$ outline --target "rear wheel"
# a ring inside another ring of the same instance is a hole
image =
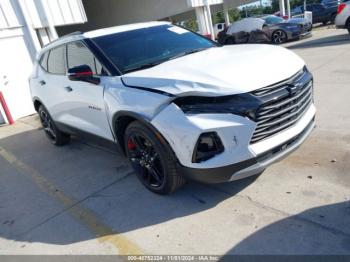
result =
[[[38,112],[40,119],[42,125],[46,135],[53,144],[57,146],[62,146],[70,142],[70,135],[64,133],[58,130],[55,124],[50,115],[46,109],[43,105],[41,105],[38,110]]]
[[[282,30],[276,30],[272,35],[272,42],[276,44],[281,44],[287,42],[288,38],[286,32],[285,32]]]
[[[350,19],[347,24],[347,28],[350,35]]]
[[[168,194],[173,192],[182,186],[185,182],[184,178],[180,175],[177,172],[176,166],[177,162],[171,150],[167,144],[161,142],[157,135],[156,135],[148,128],[139,122],[135,121],[130,124],[127,128],[124,136],[125,150],[126,154],[134,169],[139,179],[146,188],[155,193],[160,194]]]

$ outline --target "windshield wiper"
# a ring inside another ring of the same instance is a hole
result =
[[[151,63],[144,64],[139,66],[124,70],[124,73],[129,73],[135,71],[146,69],[153,67],[162,63],[164,61],[160,61]]]
[[[175,59],[191,54],[203,51],[207,49],[210,49],[208,48],[197,48],[199,49],[195,49],[180,53],[172,57],[171,57],[168,59],[166,60],[171,60]]]

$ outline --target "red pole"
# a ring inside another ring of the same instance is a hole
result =
[[[14,124],[14,122],[8,107],[2,92],[0,90],[0,102],[3,108],[8,121],[10,125]]]

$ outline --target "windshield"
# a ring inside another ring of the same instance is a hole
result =
[[[160,26],[145,28],[92,38],[93,40],[102,50],[106,55],[118,68],[123,74],[126,73],[151,67],[163,62],[191,53],[201,51],[208,48],[215,47],[215,44],[207,39],[182,28],[171,25],[163,25]]]
[[[269,17],[265,17],[264,20],[265,20],[267,24],[275,24],[284,22],[284,19],[276,16],[267,16]]]

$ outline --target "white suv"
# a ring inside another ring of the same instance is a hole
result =
[[[343,28],[348,29],[348,30],[350,34],[350,2],[345,2],[347,3],[341,3],[338,7],[337,15],[335,20],[335,24],[337,28]]]
[[[46,46],[39,55],[30,79],[31,91],[35,107],[39,114],[46,134],[53,144],[62,145],[68,143],[71,135],[86,135],[117,144],[130,161],[142,183],[151,191],[162,194],[173,192],[189,179],[210,183],[217,183],[236,180],[260,173],[269,165],[286,156],[302,143],[314,127],[315,109],[313,102],[313,79],[303,60],[285,48],[267,45],[252,45],[220,46],[216,43],[192,32],[165,22],[149,22],[68,35]]]

